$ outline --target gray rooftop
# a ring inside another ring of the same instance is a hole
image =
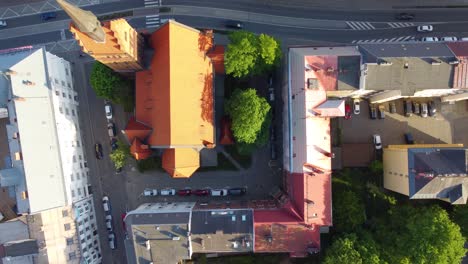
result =
[[[382,58],[390,58],[413,57],[427,58],[432,57],[439,57],[454,58],[455,56],[445,43],[432,43],[418,42],[416,43],[395,44],[393,43],[387,44],[383,43],[379,44],[362,44],[358,46],[366,62],[376,62],[375,59]]]
[[[4,248],[5,256],[14,257],[20,256],[24,256],[38,254],[38,248],[37,241],[32,239],[24,239],[26,240],[14,241],[3,244]]]
[[[213,252],[253,252],[253,210],[233,210],[219,209],[221,210],[192,211],[191,230],[191,236],[192,246],[194,253]]]

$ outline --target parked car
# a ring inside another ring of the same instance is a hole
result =
[[[463,37],[459,40],[464,41],[468,41],[468,37]]]
[[[109,122],[107,126],[108,128],[108,133],[110,137],[115,137],[116,135],[116,131],[115,126],[113,122]]]
[[[420,107],[419,103],[415,102],[413,102],[413,112],[415,115],[419,115],[420,113]]]
[[[106,118],[109,120],[111,120],[113,116],[112,113],[112,107],[110,103],[106,103],[105,106],[105,110]]]
[[[0,20],[0,27],[6,27],[7,26],[7,22],[4,20]]]
[[[374,146],[376,150],[378,150],[382,149],[382,143],[380,135],[376,134],[374,134],[373,137]]]
[[[118,140],[116,138],[112,138],[110,141],[110,143],[112,151],[116,150],[118,147]]]
[[[410,133],[405,133],[404,136],[405,136],[405,140],[406,144],[414,144],[414,140],[412,134]]]
[[[176,190],[174,189],[163,189],[160,191],[160,195],[167,196],[171,195],[175,195],[176,194]]]
[[[211,191],[211,196],[227,196],[228,192],[228,190],[226,189],[214,189],[212,190]]]
[[[415,17],[415,15],[410,13],[399,13],[395,15],[395,18],[398,20],[413,20]]]
[[[113,215],[106,215],[105,219],[106,223],[106,227],[109,232],[112,231],[113,231],[112,216]]]
[[[349,104],[345,104],[345,115],[344,119],[347,120],[351,118],[351,106]]]
[[[96,143],[95,146],[95,154],[97,159],[101,159],[103,158],[103,154],[102,145],[100,143]]]
[[[421,117],[425,117],[424,118],[428,116],[428,107],[426,103],[421,103],[420,108]]]
[[[430,117],[436,116],[436,107],[434,102],[432,101],[431,100],[428,104],[428,112],[429,116],[432,116]]]
[[[360,100],[358,99],[354,99],[353,104],[354,109],[354,113],[355,115],[359,115],[360,113]]]
[[[111,208],[110,202],[108,196],[105,196],[102,198],[102,202],[104,211],[106,214],[110,214]]]
[[[370,105],[369,108],[369,114],[371,119],[376,119],[377,117],[377,110],[375,106],[374,105]]]
[[[406,117],[408,117],[412,116],[413,112],[412,109],[412,105],[411,101],[404,101],[404,112]]]
[[[233,195],[237,196],[244,195],[247,191],[247,189],[245,188],[230,188],[232,189],[228,189],[228,193],[229,195]]]
[[[395,102],[391,102],[389,105],[390,111],[390,113],[396,113],[396,106]]]
[[[47,21],[53,19],[55,19],[57,17],[57,13],[55,12],[49,12],[41,14],[41,18],[43,21]]]
[[[418,26],[417,29],[418,32],[432,32],[433,30],[433,26],[431,25],[420,25],[422,26]]]
[[[114,233],[109,233],[108,236],[109,247],[112,249],[115,249],[116,248],[115,237]]]
[[[144,189],[143,195],[146,196],[157,196],[158,194],[158,193],[157,189],[145,188],[147,189]]]
[[[243,23],[239,21],[235,21],[229,20],[231,21],[226,21],[225,26],[228,28],[238,29],[242,29],[243,27]]]
[[[385,119],[385,109],[384,105],[379,105],[378,108],[378,118],[381,119]]]
[[[424,37],[420,39],[422,40],[420,41],[429,42],[436,42],[440,40],[436,37]]]
[[[199,189],[197,190],[196,190],[192,192],[194,195],[201,196],[206,196],[210,194],[210,191],[206,189]]]
[[[269,100],[270,102],[274,102],[275,100],[274,88],[273,87],[269,87],[268,90],[269,96]]]
[[[192,193],[191,189],[181,189],[183,190],[178,190],[177,193],[177,195],[182,196],[190,196]]]
[[[456,38],[458,37],[450,36],[446,36],[448,37],[443,37],[442,36],[441,41],[451,42],[459,40]]]

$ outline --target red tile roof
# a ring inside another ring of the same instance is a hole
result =
[[[126,135],[129,142],[133,142],[135,138],[139,138],[140,140],[144,140],[151,132],[152,129],[149,127],[140,122],[136,121],[137,120],[133,117],[132,117],[127,124],[127,125],[124,131],[125,131],[125,135]]]
[[[134,138],[134,139],[131,146],[130,145],[130,150],[131,154],[135,157],[136,160],[143,160],[148,158],[151,156],[152,152],[148,145],[143,145],[139,138]]]

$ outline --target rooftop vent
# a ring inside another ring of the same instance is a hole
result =
[[[377,64],[381,66],[390,66],[394,63],[386,61],[381,61]]]
[[[439,60],[433,60],[431,63],[431,65],[436,65],[434,66],[438,65],[441,65],[441,61]]]

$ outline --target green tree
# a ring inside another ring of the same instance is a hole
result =
[[[464,248],[465,240],[460,231],[460,227],[451,221],[446,211],[437,206],[414,208],[410,206],[402,206],[393,208],[383,222],[379,224],[376,232],[381,248],[386,249],[381,252],[389,263],[432,263],[436,264],[449,263],[460,263],[466,252]]]
[[[117,170],[125,166],[127,160],[130,156],[130,149],[128,145],[121,141],[118,141],[118,148],[110,154],[110,158],[111,160],[114,164]]]
[[[230,44],[228,44],[225,59],[225,65],[226,73],[238,78],[241,78],[253,74],[262,74],[272,69],[280,63],[281,55],[281,47],[279,41],[269,35],[263,34],[257,36],[251,32],[243,31],[234,31],[229,36]]]
[[[464,237],[468,240],[468,205],[455,205],[452,213],[452,217],[453,221],[459,225],[462,233]]]
[[[359,239],[356,234],[348,234],[335,240],[332,244],[327,250],[323,263],[326,264],[346,264],[350,263],[357,264],[374,264],[385,263],[380,257],[379,251],[374,241],[370,235],[364,234],[363,238]]]
[[[339,192],[337,191],[333,192],[333,215],[335,226],[337,231],[352,231],[364,223],[366,219],[365,212],[365,207],[363,202],[357,193],[353,191],[349,190],[344,190]]]
[[[122,94],[126,94],[123,90],[128,90],[129,82],[122,78],[119,74],[115,72],[110,68],[100,62],[96,61],[93,66],[92,71],[90,77],[90,81],[91,85],[97,96],[114,101]]]
[[[266,99],[257,95],[255,89],[250,88],[245,90],[238,89],[234,90],[233,94],[226,103],[225,106],[226,113],[231,117],[233,135],[238,142],[246,143],[250,144],[258,142],[263,123],[268,122],[268,113],[271,108]]]

